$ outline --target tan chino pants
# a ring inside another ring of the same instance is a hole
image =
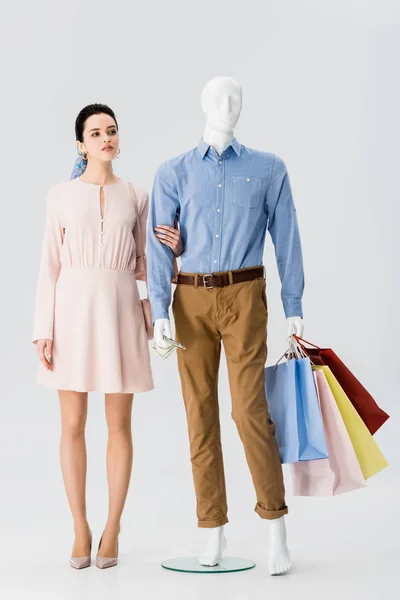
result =
[[[197,504],[198,526],[207,528],[218,527],[228,522],[224,469],[220,435],[218,395],[218,376],[222,339],[226,356],[232,404],[232,415],[242,441],[257,497],[256,511],[263,519],[277,519],[287,513],[281,463],[275,435],[275,426],[270,418],[265,393],[265,365],[267,354],[266,332],[268,316],[264,277],[255,280],[207,289],[203,286],[178,284],[175,290],[172,306],[176,327],[176,339],[188,349],[177,351],[179,373],[187,417],[192,467]]]

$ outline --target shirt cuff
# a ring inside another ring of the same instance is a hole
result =
[[[161,319],[169,319],[169,316],[168,307],[161,303],[151,303],[152,316],[153,324],[154,324],[156,320]]]
[[[298,317],[303,318],[302,302],[301,298],[289,297],[283,297],[283,305],[286,318],[294,317]]]

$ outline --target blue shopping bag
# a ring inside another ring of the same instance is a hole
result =
[[[265,383],[267,400],[271,418],[276,428],[276,437],[278,444],[282,463],[292,463],[309,460],[328,458],[328,453],[315,383],[309,358],[291,359],[291,360],[265,369]]]

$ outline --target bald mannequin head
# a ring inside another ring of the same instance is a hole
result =
[[[212,79],[207,82],[202,91],[201,98],[201,105],[207,119],[207,125],[216,132],[228,133],[233,131],[240,116],[242,105],[242,91],[240,85],[233,79],[229,77],[220,76]]]

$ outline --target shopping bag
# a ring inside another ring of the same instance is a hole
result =
[[[326,458],[328,454],[316,389],[309,358],[303,358],[299,360],[294,359],[265,368],[265,384],[267,401],[271,418],[275,425],[275,433],[279,448],[282,463],[290,463],[299,461]]]
[[[372,435],[335,377],[329,367],[325,366],[312,366],[313,371],[322,370],[324,373],[337,405],[340,412],[348,433],[363,474],[364,478],[367,479],[384,469],[388,464]]]
[[[320,348],[295,335],[293,336],[298,343],[314,364],[324,365],[329,366],[333,374],[373,436],[389,417],[389,415],[381,409],[373,398],[352,373],[344,364],[331,348]],[[303,344],[308,344],[311,348]]]
[[[313,373],[317,389],[317,393],[321,409],[323,423],[329,458],[295,463],[290,465],[291,471],[294,496],[331,496],[365,487],[366,483],[351,441],[345,425],[323,370],[315,370]]]

